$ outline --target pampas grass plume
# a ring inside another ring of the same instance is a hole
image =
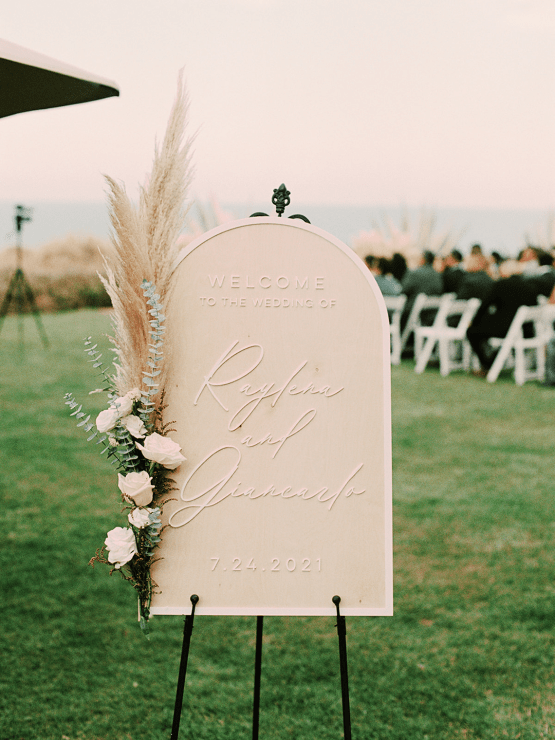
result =
[[[105,258],[106,277],[101,277],[113,304],[114,345],[118,356],[116,381],[118,392],[122,395],[132,388],[141,387],[148,356],[150,320],[141,285],[144,278],[155,285],[164,306],[171,291],[172,266],[179,250],[178,237],[184,226],[187,214],[186,199],[192,176],[190,159],[192,139],[184,140],[187,118],[188,102],[181,72],[178,81],[178,90],[161,147],[155,147],[152,169],[146,185],[141,189],[138,207],[131,202],[124,187],[110,177],[105,177],[108,187],[108,201],[112,231],[113,254]]]

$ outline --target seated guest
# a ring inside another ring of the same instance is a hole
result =
[[[466,266],[466,273],[463,274],[458,290],[456,291],[458,299],[467,300],[471,298],[477,298],[483,301],[490,290],[494,281],[492,277],[488,274],[488,260],[482,255],[476,255],[469,256]]]
[[[402,281],[402,291],[407,297],[407,301],[401,319],[401,327],[404,328],[410,312],[418,294],[423,293],[427,295],[442,295],[443,284],[441,275],[433,268],[434,258],[434,254],[430,251],[425,251],[422,255],[419,267],[406,273]],[[429,324],[433,323],[433,318],[436,312],[432,311],[422,316],[422,323]]]
[[[402,281],[402,292],[407,295],[407,301],[414,300],[419,293],[424,293],[427,295],[441,295],[443,286],[441,275],[433,268],[434,258],[434,254],[430,251],[425,251],[422,255],[419,267],[406,273]]]
[[[543,250],[538,249],[536,252],[538,264],[533,272],[523,272],[524,276],[533,281],[537,289],[538,294],[549,298],[555,285],[555,270],[551,254]]]
[[[377,258],[373,255],[366,255],[364,259],[367,266],[370,271],[374,271]]]
[[[498,279],[500,275],[499,268],[502,263],[505,259],[499,252],[493,251],[491,254],[491,258],[489,266],[489,272],[493,279]]]
[[[544,386],[555,386],[555,336],[549,340],[546,347],[545,368],[545,373]],[[549,304],[555,304],[555,287],[554,287],[548,299]]]
[[[398,253],[394,253],[392,258],[390,262],[390,271],[393,277],[401,283],[406,273],[408,268],[406,259],[402,254]]]
[[[373,275],[383,295],[394,296],[401,294],[401,283],[387,273],[389,272],[389,261],[382,257],[379,258],[372,255],[365,256],[366,263]]]
[[[520,252],[518,256],[518,261],[521,265],[522,268],[521,273],[529,275],[536,274],[539,267],[538,252],[537,248],[527,244],[527,247]]]
[[[383,295],[396,296],[401,293],[401,283],[388,273],[390,272],[390,263],[386,258],[380,257],[377,261],[375,271],[372,270],[376,281]]]
[[[467,331],[467,337],[473,350],[479,359],[481,367],[479,374],[486,375],[495,358],[495,352],[491,351],[488,341],[491,337],[505,337],[519,307],[523,305],[533,306],[537,304],[537,287],[532,279],[523,277],[520,273],[521,266],[513,260],[508,260],[501,265],[501,279],[497,281],[492,281],[489,293],[482,302],[472,322]]]
[[[537,274],[543,274],[548,273],[555,270],[554,261],[553,255],[548,251],[538,248],[536,252],[537,256],[538,262]]]
[[[459,250],[453,249],[443,260],[443,270],[442,274],[443,286],[443,293],[457,293],[460,285],[465,275],[465,271],[462,264],[462,255]]]

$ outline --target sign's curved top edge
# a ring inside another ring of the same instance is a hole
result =
[[[383,296],[372,274],[358,255],[346,244],[330,233],[312,224],[308,224],[301,219],[292,219],[284,217],[269,216],[265,217],[249,217],[224,223],[197,237],[180,251],[172,267],[173,273],[187,255],[206,242],[222,233],[247,226],[266,224],[285,226],[313,233],[323,238],[341,250],[359,269],[368,282],[378,302],[383,323],[389,334],[389,320],[387,310]]]
[[[322,229],[312,224],[308,224],[301,219],[296,219],[282,218],[275,216],[268,216],[266,217],[249,217],[228,222],[215,227],[196,238],[182,249],[175,260],[172,270],[175,270],[182,260],[191,252],[206,241],[224,232],[238,228],[251,225],[268,224],[275,224],[295,228],[314,233],[324,238],[348,253],[352,252],[356,259],[360,259],[349,247],[336,237]]]

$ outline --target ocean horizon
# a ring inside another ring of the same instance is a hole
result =
[[[456,237],[458,248],[466,254],[473,243],[480,243],[486,253],[497,251],[507,257],[514,256],[528,243],[546,245],[554,239],[553,226],[553,212],[546,209],[487,209],[386,206],[363,206],[295,204],[287,209],[285,216],[300,213],[306,216],[310,222],[351,246],[353,238],[361,231],[370,231],[375,225],[383,225],[388,219],[399,228],[405,215],[415,231],[423,214],[434,217],[434,235],[448,231]],[[107,206],[104,202],[62,202],[37,201],[22,204],[31,209],[31,222],[23,224],[22,245],[27,248],[36,248],[54,240],[70,236],[109,238],[110,228]],[[0,200],[0,248],[4,249],[15,245],[16,237],[14,225],[15,203]],[[248,217],[254,212],[261,211],[271,214],[274,208],[262,200],[258,203],[220,203],[220,209],[238,219]]]

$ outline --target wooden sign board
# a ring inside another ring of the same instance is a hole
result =
[[[166,348],[170,358],[166,419],[173,421],[171,437],[179,443],[187,460],[171,476],[176,482],[175,499],[165,504],[160,558],[152,570],[158,589],[152,600],[152,614],[189,614],[191,594],[199,594],[198,614],[253,615],[334,615],[333,595],[340,595],[343,615],[392,615],[392,559],[389,324],[383,298],[367,267],[348,247],[318,228],[288,218],[260,217],[237,221],[210,231],[183,250],[175,268],[175,283],[167,314]]]

